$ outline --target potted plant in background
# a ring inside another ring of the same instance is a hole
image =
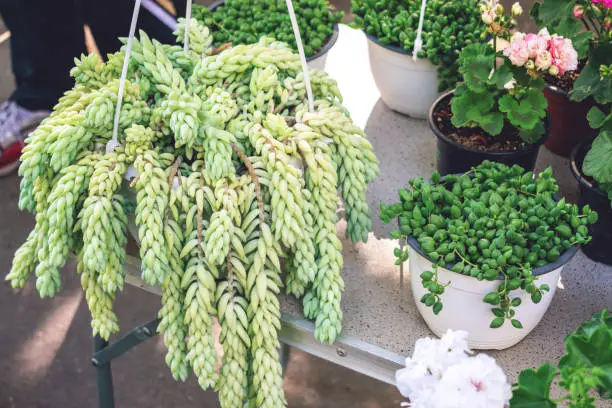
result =
[[[297,47],[285,1],[257,0],[253,1],[241,0],[223,0],[213,4],[210,8],[194,4],[192,13],[194,17],[210,28],[214,35],[214,46],[218,47],[229,42],[236,44],[249,44],[257,42],[260,37],[270,37],[289,44],[293,50],[297,51]],[[325,55],[336,42],[338,34],[338,24],[345,14],[341,11],[337,11],[325,0],[295,0],[293,3],[304,47],[304,51],[311,68],[324,69]]]
[[[478,349],[504,349],[517,343],[533,330],[545,313],[555,292],[561,271],[577,250],[577,246],[589,241],[587,224],[596,222],[597,214],[585,206],[581,213],[576,205],[555,198],[558,188],[549,168],[535,177],[518,166],[509,167],[500,163],[486,161],[463,175],[448,175],[442,179],[436,171],[429,182],[417,177],[410,181],[410,189],[399,189],[400,202],[390,205],[381,205],[381,218],[385,223],[397,218],[400,229],[391,233],[392,238],[406,240],[407,248],[394,250],[398,265],[409,259],[411,287],[419,311],[432,331],[440,337],[448,329],[468,331],[470,347]]]
[[[533,170],[540,145],[546,140],[551,121],[546,116],[547,103],[542,91],[545,85],[544,75],[560,75],[577,68],[577,54],[570,40],[556,35],[550,35],[545,28],[537,34],[509,33],[514,25],[512,18],[504,14],[502,6],[493,2],[481,4],[482,19],[493,39],[490,43],[469,45],[459,54],[459,71],[463,76],[463,80],[456,89],[441,96],[431,107],[428,118],[430,126],[438,140],[437,169],[442,174],[456,173],[466,171],[486,159],[502,162],[509,165],[517,164],[528,170]],[[498,39],[509,41],[503,52],[497,50]],[[522,9],[516,2],[513,7],[513,16],[521,15]]]
[[[459,50],[472,43],[480,41],[483,28],[479,23],[478,0],[431,0],[427,2],[423,19],[422,40],[423,48],[413,56],[421,9],[421,1],[391,0],[386,2],[373,0],[354,0],[352,8],[356,27],[363,29],[367,37],[371,70],[377,87],[385,104],[395,111],[417,118],[425,118],[430,105],[442,91],[453,88],[460,78],[458,72],[457,57]]]
[[[546,408],[556,408],[561,402],[565,406],[585,408],[596,408],[596,396],[608,400],[612,399],[612,317],[607,309],[596,314],[573,332],[568,335],[565,340],[566,350],[556,367],[549,363],[544,364],[536,370],[532,369],[523,370],[518,377],[518,382],[514,387],[510,408],[527,408],[531,407]],[[568,393],[557,398],[551,396],[551,387],[556,380],[561,389]]]
[[[588,204],[600,214],[598,222],[590,227],[593,240],[582,249],[589,258],[612,266],[612,126],[612,45],[591,50],[589,60],[576,84],[572,95],[579,95],[590,94],[599,105],[591,108],[587,116],[591,126],[600,132],[593,141],[588,140],[578,145],[571,154],[570,169],[580,184],[580,204]]]
[[[532,16],[539,27],[545,27],[550,31],[571,39],[581,62],[577,71],[569,72],[563,75],[545,77],[547,84],[544,92],[549,104],[548,110],[552,118],[552,126],[550,134],[545,144],[548,149],[557,154],[568,157],[574,147],[581,141],[589,140],[594,133],[588,124],[586,117],[587,113],[594,103],[588,92],[579,96],[575,95],[567,96],[573,89],[583,67],[586,62],[589,51],[595,51],[600,47],[607,47],[612,41],[610,34],[610,25],[612,17],[612,3],[608,0],[544,0],[544,3],[535,3],[531,11]]]

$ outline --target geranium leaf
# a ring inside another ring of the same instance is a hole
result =
[[[545,132],[545,128],[543,122],[538,122],[533,129],[521,129],[518,136],[527,143],[532,144],[537,142],[543,136]]]
[[[555,408],[556,404],[549,399],[551,385],[555,376],[555,367],[548,363],[541,366],[537,371],[533,369],[528,369],[521,372],[518,378],[518,387],[513,390],[513,394],[510,403],[510,408]]]
[[[588,53],[590,42],[593,38],[593,31],[581,31],[572,36],[571,37],[573,45],[578,54],[578,59],[580,60],[585,59]]]
[[[489,80],[489,83],[495,86],[499,89],[504,89],[504,86],[513,79],[513,74],[508,64],[504,64],[497,69],[496,70],[493,75]]]
[[[612,132],[602,131],[599,135],[593,142],[592,146],[585,157],[583,164],[583,170],[585,174],[591,176],[599,183],[612,183]]]
[[[589,124],[591,128],[596,129],[601,128],[608,121],[612,118],[612,114],[608,115],[601,111],[598,107],[594,106],[588,111],[587,117]]]
[[[602,397],[607,399],[612,398],[612,322],[605,309],[601,314],[597,314],[565,339],[566,349],[566,354],[560,359],[559,366],[560,369],[571,372],[568,368],[579,367],[587,368],[591,370],[592,374],[597,380],[599,384],[598,391]]]
[[[499,107],[500,111],[506,113],[511,124],[521,130],[529,131],[534,129],[545,113],[546,112],[542,112],[542,105],[546,107],[546,100],[542,101],[530,91],[525,98],[518,102],[512,95],[508,94],[499,99]]]
[[[584,100],[591,95],[599,104],[606,104],[612,102],[612,77],[601,78],[600,70],[600,66],[612,64],[612,44],[608,44],[599,46],[592,50],[589,56],[588,62],[578,78],[574,83],[574,88],[570,93],[570,99],[577,101]]]
[[[489,135],[496,136],[500,134],[503,128],[504,121],[504,117],[501,113],[497,112],[492,112],[482,116],[479,124],[485,132],[487,132]]]

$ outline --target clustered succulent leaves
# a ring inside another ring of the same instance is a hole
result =
[[[36,274],[36,287],[42,297],[52,296],[61,289],[60,270],[71,252],[76,254],[81,281],[92,317],[93,333],[107,339],[120,328],[112,305],[125,283],[124,261],[129,219],[135,219],[144,281],[162,289],[159,329],[168,348],[166,361],[175,379],[184,381],[193,372],[202,388],[216,387],[222,407],[277,407],[285,405],[279,356],[280,307],[278,297],[284,285],[287,292],[303,299],[305,315],[315,320],[315,337],[329,344],[341,333],[342,245],[335,231],[339,189],[346,206],[347,236],[355,242],[367,240],[371,225],[366,197],[367,184],[378,175],[378,164],[371,145],[342,106],[336,82],[323,72],[310,70],[316,110],[309,112],[299,58],[286,44],[265,38],[255,44],[213,49],[209,29],[191,19],[189,48],[151,41],[143,31],[134,41],[119,121],[119,147],[107,154],[104,149],[111,136],[125,49],[109,56],[105,64],[95,55],[81,57],[71,72],[77,84],[60,99],[52,114],[28,137],[22,158],[19,207],[36,213],[36,225],[24,244],[17,250],[8,279],[14,287],[23,287],[30,275]],[[218,373],[212,328],[215,313],[221,326],[220,341],[225,355]],[[138,173],[129,186],[123,181],[130,166]],[[180,19],[176,35],[184,39],[185,21]],[[281,278],[281,258],[286,278]]]
[[[438,66],[439,90],[442,91],[454,88],[460,77],[458,70],[457,59],[459,51],[469,44],[480,42],[484,29],[481,24],[477,0],[454,0],[450,1],[430,0],[426,6],[422,32],[423,48],[416,54],[420,58],[426,58],[433,64]],[[419,1],[395,0],[355,0],[352,4],[352,10],[356,26],[363,29],[369,35],[376,37],[381,44],[397,46],[409,53],[413,52],[418,27],[421,5]]]
[[[289,16],[285,0],[228,0],[211,11],[205,6],[194,4],[192,12],[194,17],[210,28],[214,35],[214,45],[219,46],[230,42],[234,44],[248,44],[257,42],[261,36],[269,37],[287,43],[293,50],[297,50],[296,42]],[[295,0],[293,3],[306,57],[311,57],[319,51],[331,37],[335,25],[342,20],[344,13],[340,11],[335,11],[327,0]]]
[[[443,309],[444,284],[437,281],[437,268],[442,267],[481,280],[500,280],[498,290],[487,294],[482,301],[493,305],[491,328],[501,327],[507,319],[517,328],[523,327],[515,317],[515,308],[520,305],[521,299],[513,296],[514,291],[522,289],[529,293],[533,302],[538,303],[549,288],[545,285],[538,285],[533,269],[555,261],[569,248],[589,241],[587,225],[597,220],[597,214],[586,205],[581,212],[577,206],[555,198],[558,187],[549,168],[534,177],[520,167],[486,161],[464,174],[447,176],[442,179],[436,171],[429,182],[420,177],[409,181],[410,188],[398,190],[400,202],[390,205],[381,204],[380,218],[386,223],[397,218],[400,230],[391,232],[393,239],[415,239],[424,255],[434,263],[434,269],[420,275],[424,286],[430,292],[421,299],[422,303],[432,307],[436,315]],[[408,259],[408,249],[396,249],[397,265]]]
[[[481,128],[487,137],[499,136],[503,131],[511,133],[515,131],[525,143],[532,144],[541,139],[546,131],[544,121],[546,114],[547,102],[542,92],[545,86],[543,76],[547,73],[557,75],[562,73],[552,59],[551,52],[562,52],[566,55],[558,63],[561,68],[574,69],[577,63],[576,54],[570,41],[555,35],[551,36],[546,29],[537,34],[516,33],[511,36],[510,31],[513,27],[513,19],[503,14],[503,7],[494,1],[480,5],[483,14],[482,19],[487,25],[487,32],[493,36],[492,43],[468,45],[459,54],[459,71],[463,76],[463,81],[457,86],[451,105],[453,125],[457,127]],[[497,39],[511,41],[503,52],[497,50]],[[518,3],[513,8],[513,15],[520,10]],[[545,53],[547,61],[540,60]],[[538,54],[535,47],[542,48]]]
[[[515,386],[509,408],[528,408],[532,407],[553,408],[560,406],[567,406],[571,408],[596,408],[595,393],[602,399],[612,399],[612,317],[606,308],[585,322],[577,329],[566,337],[565,342],[566,351],[559,361],[557,367],[550,363],[544,364],[537,369],[526,369],[519,374],[518,382]],[[568,393],[557,398],[551,397],[551,388],[556,379],[561,389]]]

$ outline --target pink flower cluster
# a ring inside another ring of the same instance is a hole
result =
[[[526,34],[519,32],[515,33],[512,37],[509,46],[504,49],[504,55],[507,56],[512,64],[518,66],[524,66],[529,70],[545,71],[552,75],[557,75],[576,69],[578,64],[578,57],[571,40],[557,35],[550,35],[545,27],[537,34]]]
[[[612,0],[592,0],[593,3],[600,4],[605,8],[609,8],[608,9],[612,8]]]

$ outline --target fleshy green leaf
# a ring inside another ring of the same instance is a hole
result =
[[[591,148],[585,157],[583,164],[583,170],[585,174],[591,176],[599,183],[612,183],[612,132],[603,131],[594,141]]]
[[[548,363],[541,366],[537,371],[533,369],[528,369],[521,372],[518,378],[518,387],[513,390],[513,395],[510,404],[510,408],[555,408],[557,405],[550,400],[550,388],[555,376],[555,367]]]
[[[612,114],[607,115],[597,107],[595,106],[588,111],[587,117],[590,127],[594,129],[598,129],[602,127],[608,121],[612,120]]]
[[[600,66],[612,64],[612,44],[598,46],[590,52],[588,61],[580,75],[574,83],[574,87],[572,91],[569,95],[571,100],[578,101],[582,101],[591,95],[599,104],[606,104],[612,102],[612,77],[601,78],[600,70]]]
[[[496,136],[500,134],[503,128],[504,118],[502,114],[498,112],[493,112],[488,114],[481,117],[479,124],[485,132],[492,136]]]
[[[603,398],[612,398],[612,329],[609,325],[609,319],[605,317],[601,317],[599,327],[593,323],[597,321],[597,317],[588,322],[584,328],[579,328],[565,339],[566,349],[566,353],[559,362],[559,366],[562,370],[569,367],[582,367],[591,368],[592,374],[598,380],[600,387],[597,389]]]
[[[499,99],[499,110],[506,113],[511,124],[521,129],[530,130],[535,128],[538,123],[545,115],[545,111],[547,103],[545,98],[541,93],[536,90],[531,90],[520,101],[516,100],[512,95],[508,94]]]

